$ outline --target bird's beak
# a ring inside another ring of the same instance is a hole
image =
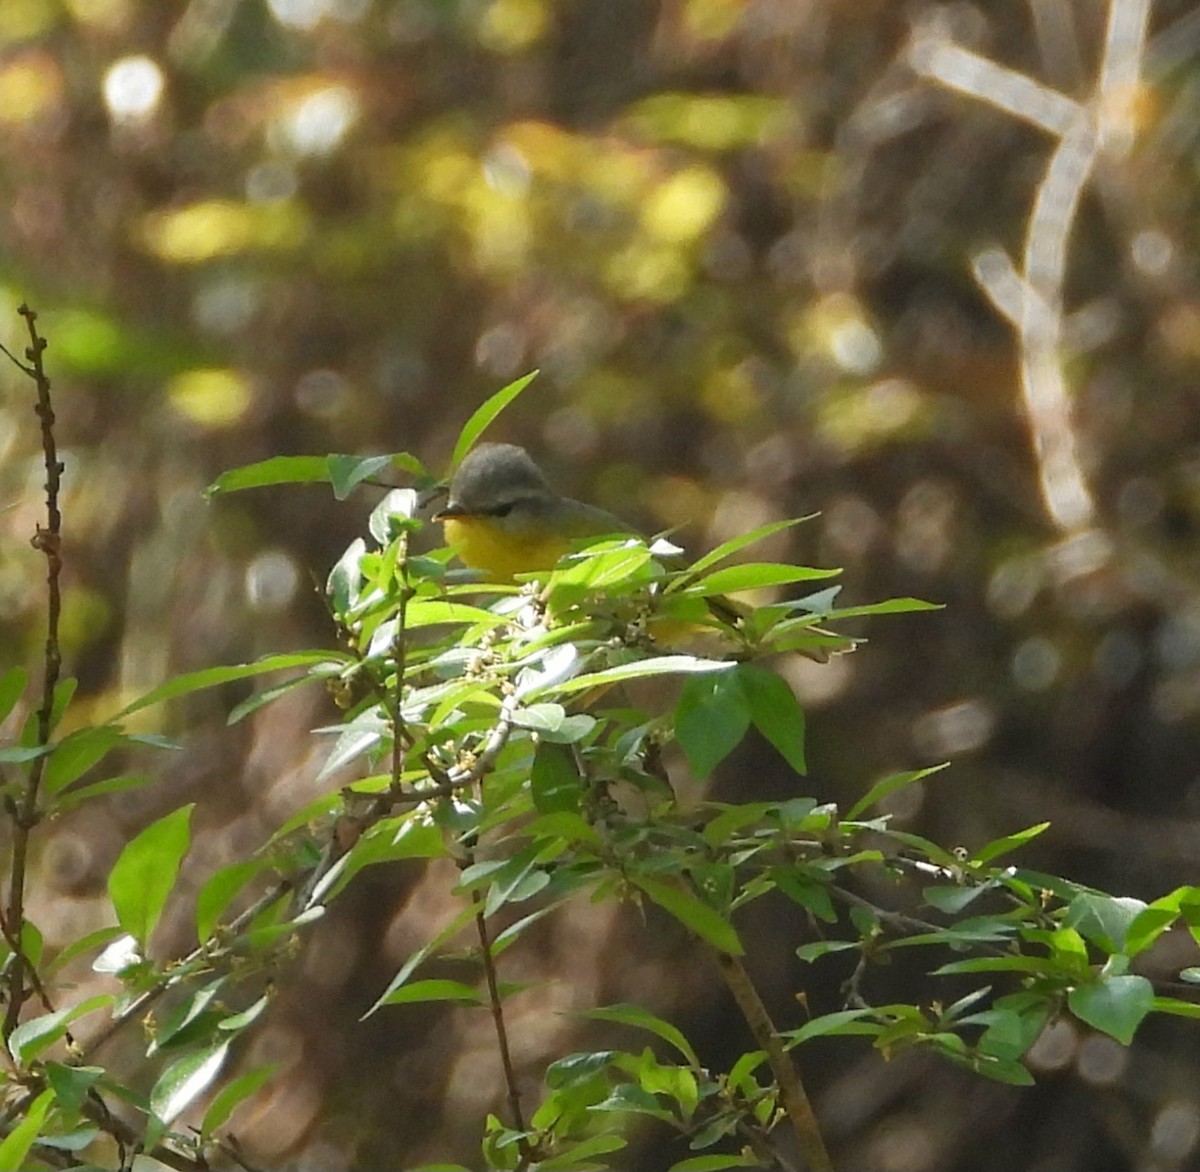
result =
[[[450,502],[441,510],[433,516],[432,521],[441,523],[445,520],[466,517],[473,515],[461,505]]]

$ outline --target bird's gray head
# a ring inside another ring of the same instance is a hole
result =
[[[448,502],[441,516],[467,515],[504,517],[514,506],[527,502],[543,502],[555,495],[541,471],[524,449],[512,444],[484,443],[473,449],[464,459],[452,478]]]

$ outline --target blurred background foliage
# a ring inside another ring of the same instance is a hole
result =
[[[561,487],[699,549],[763,521],[820,510],[821,518],[779,537],[768,555],[843,567],[846,602],[916,593],[949,609],[872,624],[865,649],[824,667],[802,660],[777,664],[810,711],[812,773],[802,791],[846,804],[883,770],[956,762],[891,810],[903,826],[967,846],[1051,817],[1024,862],[1146,899],[1195,878],[1200,828],[1199,276],[1200,15],[1191,0],[1157,0],[1133,154],[1098,171],[1071,242],[1066,328],[1076,427],[1112,554],[1082,561],[1046,518],[1018,396],[1013,336],[971,280],[971,254],[988,245],[1018,248],[1049,143],[1002,113],[920,82],[902,62],[911,22],[937,16],[957,40],[1080,98],[1092,84],[1106,5],[1074,0],[988,3],[858,0],[2,0],[0,21],[0,330],[21,348],[20,300],[40,310],[66,456],[66,654],[85,699],[78,719],[102,717],[173,672],[333,639],[314,583],[364,525],[371,493],[340,503],[314,488],[203,502],[200,490],[225,468],[278,453],[412,451],[440,472],[459,426],[487,393],[534,366],[542,372],[494,436],[527,444]],[[400,1010],[357,1023],[402,960],[450,910],[452,875],[366,874],[280,979],[274,1015],[251,1056],[281,1063],[279,1084],[234,1124],[248,1151],[271,1167],[408,1167],[439,1155],[472,1162],[480,1115],[500,1102],[491,1035],[471,1013]],[[847,1166],[881,1169],[1177,1169],[1200,1159],[1200,1062],[1194,1031],[1177,1023],[1149,1027],[1131,1053],[1064,1021],[1035,1048],[1036,1090],[986,1085],[916,1054],[885,1061],[844,1041],[815,1042],[806,1062],[831,1142]],[[313,794],[321,747],[306,730],[334,719],[325,696],[298,697],[228,731],[224,694],[189,704],[166,718],[188,749],[168,760],[164,781],[58,824],[43,836],[33,917],[54,944],[105,922],[104,876],[119,846],[153,814],[199,797],[195,881],[251,849]],[[538,949],[506,957],[508,979],[544,982],[515,1002],[515,1044],[532,1092],[547,1058],[577,1045],[583,1027],[554,1011],[641,997],[689,1029],[714,1065],[745,1046],[715,980],[671,933],[647,934],[636,912],[595,907],[546,926]],[[0,645],[5,663],[36,660],[43,631],[42,559],[27,543],[42,509],[40,458],[29,384],[10,370],[0,400]],[[785,907],[754,905],[748,920],[754,966],[786,1026],[802,1019],[795,988],[820,1012],[838,1007],[840,971],[804,969],[791,951],[810,929]],[[765,745],[749,743],[717,784],[721,796],[797,793],[797,781]],[[931,989],[899,966],[872,979],[881,991]],[[1156,958],[1163,978],[1195,959],[1171,937]],[[681,1158],[648,1134],[638,1167]]]

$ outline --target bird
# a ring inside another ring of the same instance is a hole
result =
[[[548,573],[566,553],[586,539],[637,535],[636,530],[606,510],[559,494],[524,448],[508,443],[481,443],[467,454],[450,480],[447,503],[432,519],[442,524],[445,537],[463,564],[497,582],[511,582],[517,574]]]

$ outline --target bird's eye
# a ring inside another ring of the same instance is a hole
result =
[[[502,518],[510,514],[515,505],[512,501],[495,506],[492,510],[494,516]]]

